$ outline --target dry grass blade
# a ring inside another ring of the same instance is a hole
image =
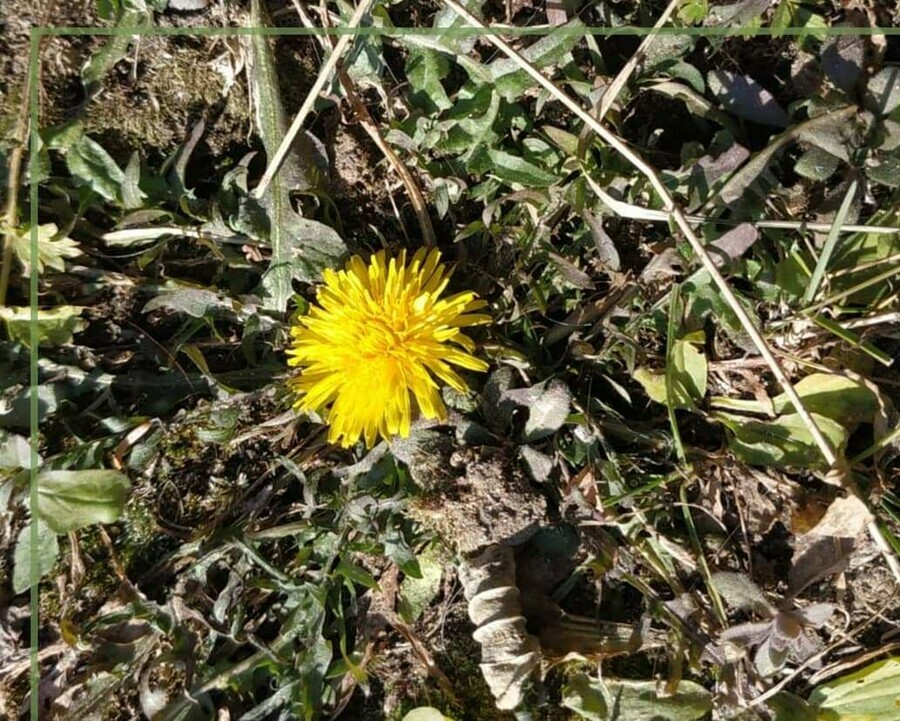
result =
[[[314,83],[283,140],[274,155],[270,160],[265,172],[253,194],[257,198],[262,197],[283,162],[303,124],[306,118],[312,109],[320,93],[331,79],[340,60],[349,45],[356,36],[351,33],[341,35],[336,44],[333,51],[321,69]],[[345,29],[357,28],[375,0],[361,0]]]
[[[666,210],[686,239],[755,346],[805,424],[827,464],[833,467],[838,463],[837,455],[806,407],[759,330],[731,289],[724,277],[656,172],[643,158],[624,141],[607,128],[497,35],[489,34],[484,37],[511,59],[557,100],[589,126],[601,139],[620,153],[647,179],[662,201]],[[900,582],[900,564],[876,523],[872,521],[868,526],[869,533],[880,550],[896,579]],[[475,27],[484,28],[484,23],[470,13],[455,0],[443,0],[443,3]],[[850,491],[858,496],[859,492],[851,483]]]
[[[857,224],[836,224],[783,220],[749,220],[723,219],[702,215],[685,216],[690,223],[695,224],[714,223],[718,225],[737,225],[748,223],[758,228],[819,232],[830,233],[834,228],[838,234],[868,233],[882,235],[900,234],[900,227]],[[606,193],[589,175],[585,174],[585,178],[602,202],[621,217],[652,222],[669,222],[669,212],[644,207],[618,200]],[[873,262],[873,265],[900,260],[900,254]],[[836,272],[835,276],[858,270],[854,269]]]

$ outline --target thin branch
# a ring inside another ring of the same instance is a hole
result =
[[[317,78],[280,145],[271,159],[265,172],[258,185],[253,192],[253,197],[260,198],[265,193],[274,176],[280,168],[306,118],[311,111],[319,95],[331,79],[336,67],[348,46],[355,38],[354,34],[349,33],[341,35],[336,44],[332,53],[323,66]],[[349,22],[345,27],[349,29],[357,28],[375,0],[361,0]]]

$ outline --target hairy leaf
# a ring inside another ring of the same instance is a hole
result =
[[[111,470],[91,469],[76,471],[43,471],[38,474],[38,513],[48,526],[58,533],[64,533],[96,523],[111,523],[119,519],[130,487],[129,479],[119,471]]]

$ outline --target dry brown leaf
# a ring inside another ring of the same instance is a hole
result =
[[[835,499],[830,505],[821,520],[807,532],[796,537],[795,554],[789,576],[789,594],[794,597],[811,584],[844,570],[855,547],[857,538],[864,532],[872,517],[864,502],[854,495]]]
[[[835,499],[831,504],[823,517],[807,534],[812,535],[855,539],[866,527],[868,523],[872,520],[872,516],[865,503],[855,495]]]

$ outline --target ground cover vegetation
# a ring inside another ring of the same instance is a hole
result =
[[[665,720],[891,721],[900,718],[900,189],[900,45],[898,8],[876,0],[335,0],[7,0],[0,9],[0,185],[3,189],[0,335],[0,718],[116,719]],[[45,35],[30,85],[28,30],[39,27],[142,28],[146,33]],[[360,34],[206,35],[202,28],[353,28]],[[589,28],[655,27],[659,34],[591,34]],[[37,645],[40,681],[31,684],[29,647]],[[39,606],[31,609],[32,557],[37,561]]]

